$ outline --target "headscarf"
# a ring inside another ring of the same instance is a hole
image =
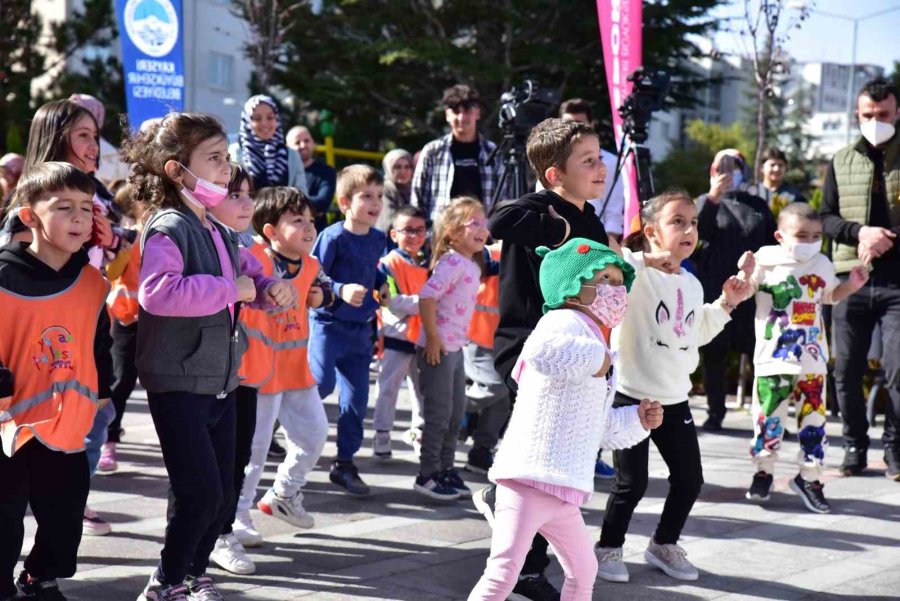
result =
[[[386,232],[390,229],[395,214],[398,209],[411,203],[411,181],[406,184],[399,184],[392,179],[392,168],[399,159],[406,158],[412,166],[412,155],[404,149],[393,149],[384,156],[382,163],[384,174],[383,196],[384,204],[376,227]]]
[[[382,164],[384,173],[384,180],[392,180],[392,169],[395,163],[402,158],[406,158],[412,166],[412,155],[407,151],[399,148],[388,151],[383,158]]]
[[[257,190],[269,186],[279,186],[288,184],[288,152],[282,127],[278,114],[278,108],[273,99],[266,95],[256,95],[247,100],[242,110],[239,137],[242,156],[242,164],[249,173]],[[253,112],[262,102],[268,105],[275,111],[277,125],[273,137],[264,141],[257,137],[252,130],[251,119]]]
[[[103,127],[105,116],[105,107],[102,102],[95,97],[87,94],[74,93],[68,99],[87,109],[94,117],[99,128]]]

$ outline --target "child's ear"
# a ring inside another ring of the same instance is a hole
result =
[[[774,236],[777,242],[780,243],[784,241],[784,237],[782,233],[778,230],[777,229],[774,235]]]
[[[395,243],[399,243],[398,241],[399,235],[397,231],[392,227],[391,226],[389,233],[391,240]]]
[[[182,183],[184,171],[177,161],[170,159],[164,164],[164,172],[168,178],[180,184]]]
[[[20,207],[18,210],[18,214],[19,218],[24,225],[31,229],[40,227],[40,222],[37,216],[31,207]]]
[[[655,229],[653,225],[648,223],[644,225],[643,230],[644,235],[647,240],[651,240],[655,234]]]
[[[262,234],[270,241],[275,239],[276,230],[274,226],[270,223],[266,223],[262,229]]]
[[[560,171],[557,167],[553,166],[544,171],[544,176],[548,183],[550,188],[558,187],[560,184]]]
[[[352,199],[349,197],[343,196],[339,196],[337,202],[339,208],[343,213],[347,213],[350,207]]]

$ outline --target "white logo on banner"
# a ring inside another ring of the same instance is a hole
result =
[[[176,11],[170,0],[127,0],[124,11],[124,21],[127,34],[130,39],[139,50],[149,56],[158,58],[167,55],[173,48],[178,40],[179,26]]]

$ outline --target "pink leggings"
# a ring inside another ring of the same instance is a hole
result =
[[[547,493],[514,481],[505,481],[497,486],[491,551],[484,573],[469,596],[469,601],[503,601],[512,591],[534,536],[538,531],[547,539],[554,550],[565,574],[565,580],[561,595],[562,601],[591,600],[598,566],[592,543],[579,508]]]

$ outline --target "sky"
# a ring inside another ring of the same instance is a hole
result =
[[[882,66],[888,75],[893,69],[893,63],[900,59],[900,0],[814,0],[805,0],[814,5],[811,14],[799,30],[793,30],[785,46],[786,51],[800,62],[829,62],[850,64],[852,55],[853,21],[833,18],[821,13],[827,12],[854,18],[863,17],[882,10],[897,9],[892,12],[859,22],[857,42],[857,64],[873,64]],[[743,54],[750,46],[741,44],[736,33],[722,31],[715,36],[716,46],[722,51]],[[717,16],[743,16],[744,0],[732,0],[731,5],[714,12]],[[793,4],[804,0],[788,0]],[[796,10],[789,10],[790,15],[796,14]]]

